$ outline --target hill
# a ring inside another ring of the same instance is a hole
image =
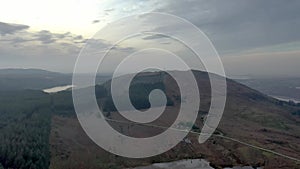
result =
[[[67,85],[71,84],[71,79],[72,79],[71,75],[64,74],[60,73],[52,72],[44,70],[36,69],[1,69],[0,72],[0,90],[4,91],[11,90],[9,91],[16,90],[32,89],[39,90],[54,87],[56,86]]]
[[[197,135],[191,133],[188,137],[192,143],[182,142],[171,150],[161,155],[154,157],[140,160],[117,157],[110,154],[95,145],[92,141],[88,139],[78,123],[77,119],[70,116],[60,116],[59,114],[53,117],[53,124],[50,145],[51,143],[52,159],[51,168],[75,168],[78,166],[85,166],[82,168],[107,168],[111,167],[120,168],[149,164],[157,162],[177,160],[185,158],[205,158],[216,168],[248,165],[256,167],[261,166],[265,168],[299,168],[299,161],[295,160],[300,158],[299,136],[300,130],[300,119],[296,112],[298,112],[300,108],[295,105],[291,105],[287,102],[283,102],[272,98],[237,82],[227,79],[228,95],[224,113],[218,128],[214,135],[204,144],[197,143]],[[130,95],[132,103],[136,109],[145,109],[149,108],[148,94],[151,90],[156,88],[161,89],[167,94],[169,105],[160,118],[154,121],[150,127],[132,123],[127,120],[117,112],[112,101],[109,93],[110,89],[110,81],[100,86],[95,87],[99,106],[106,112],[110,112],[105,114],[108,119],[111,119],[110,124],[116,130],[126,135],[137,137],[149,137],[165,131],[161,128],[156,128],[151,126],[155,125],[168,127],[173,121],[178,111],[179,102],[178,98],[180,94],[173,79],[167,74],[159,72],[150,73],[142,73],[135,77],[131,84]],[[207,72],[193,71],[199,87],[201,102],[196,123],[193,127],[194,132],[199,132],[203,125],[204,120],[210,105],[210,85]],[[82,156],[85,160],[90,163],[82,163],[78,161]],[[177,75],[185,76],[186,72],[177,71]],[[277,154],[283,154],[291,158],[284,157]],[[127,123],[120,123],[115,121],[121,121]],[[119,78],[126,78],[126,76],[118,77]],[[68,152],[64,151],[66,148]]]
[[[72,74],[67,74],[54,72],[38,69],[0,69],[0,91],[4,91],[27,90],[39,90],[51,88],[60,86],[71,85],[72,83]],[[96,81],[98,85],[104,82],[110,78],[110,76],[108,75],[97,75]],[[80,76],[83,80],[87,77],[85,76],[91,76],[88,74],[81,74]]]
[[[71,92],[67,91],[51,94],[47,94],[40,91],[28,90],[6,91],[0,91],[0,99],[1,103],[0,110],[0,162],[4,168],[49,168],[53,169],[68,168],[73,169],[82,168],[89,169],[124,168],[151,164],[155,162],[163,162],[191,158],[203,158],[209,161],[213,167],[218,168],[237,166],[261,166],[267,169],[286,168],[299,168],[300,148],[299,144],[300,140],[300,107],[296,105],[274,99],[227,78],[228,95],[224,114],[216,131],[210,139],[202,145],[198,143],[197,138],[210,105],[210,85],[207,72],[193,71],[199,87],[201,101],[196,122],[193,126],[193,133],[188,134],[187,141],[183,141],[174,148],[163,154],[154,157],[143,159],[130,159],[116,156],[107,152],[99,147],[89,139],[82,129],[76,117],[73,105]],[[136,108],[143,110],[149,108],[148,93],[153,89],[161,89],[167,94],[168,105],[162,116],[152,124],[165,127],[169,126],[176,116],[179,104],[178,98],[180,94],[174,80],[167,74],[160,72],[140,73],[132,83],[130,91],[131,100]],[[110,122],[111,126],[121,133],[135,137],[147,137],[155,135],[164,131],[165,129],[140,125],[129,122],[123,123],[117,122],[126,120],[115,109],[109,92],[110,80],[105,83],[96,87],[96,94],[99,107],[103,109],[108,120],[115,120]],[[178,72],[174,72],[184,76],[186,72]],[[126,75],[121,77],[126,78]]]

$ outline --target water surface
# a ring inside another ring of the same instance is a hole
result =
[[[296,100],[295,98],[291,98],[283,96],[270,96],[272,97],[282,101],[286,101],[287,102],[292,101],[296,103],[300,103],[300,100]]]
[[[62,91],[67,90],[75,86],[71,85],[66,85],[64,86],[59,86],[51,88],[46,89],[42,90],[46,93],[54,93]]]

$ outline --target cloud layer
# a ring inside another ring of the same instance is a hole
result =
[[[106,15],[103,17],[95,16],[95,20],[89,20],[93,26],[104,22],[108,19],[107,15],[121,17],[132,14],[150,11],[168,13],[184,18],[194,24],[207,34],[224,60],[225,68],[231,74],[249,74],[254,75],[269,74],[291,74],[295,76],[300,76],[297,72],[300,66],[299,56],[300,46],[300,4],[299,0],[280,1],[274,0],[228,0],[224,1],[218,0],[193,0],[181,1],[167,0],[162,3],[159,1],[141,1],[136,4],[132,1],[123,1],[117,0],[110,1],[107,8],[98,12]],[[54,33],[50,30],[31,31],[29,25],[0,22],[0,68],[15,67],[32,67],[67,72],[72,72],[77,56],[81,49],[88,40],[84,35],[76,35],[69,32],[63,33]],[[146,35],[139,40],[148,41],[143,44],[156,43],[170,47],[176,48],[171,40],[162,35]],[[159,31],[163,29],[170,30],[171,33],[180,33],[193,38],[188,29],[176,27],[176,25],[166,25],[163,27],[151,27],[150,31]],[[124,46],[118,46],[112,50],[117,50],[123,54],[127,53],[131,53],[139,49],[141,43],[133,40]],[[95,50],[104,50],[112,44],[100,38],[88,41],[94,45]],[[285,59],[284,69],[275,69],[272,65],[281,65]],[[123,28],[119,31],[127,31],[131,26],[126,27],[119,25]],[[148,22],[160,22],[159,18],[157,20]],[[113,32],[106,33],[114,35]],[[264,63],[263,66],[258,63]]]
[[[178,1],[169,0],[168,5],[156,10],[162,12],[167,12],[189,20],[205,32],[214,43],[220,51],[228,52],[240,50],[244,50],[259,47],[291,42],[300,40],[300,14],[299,10],[300,6],[300,1],[296,0],[285,1],[263,0],[228,0],[224,1],[214,0],[200,0]]]
[[[8,23],[0,22],[0,35],[13,34],[19,31],[24,30],[29,28],[29,26],[25,25],[16,24],[12,24]]]

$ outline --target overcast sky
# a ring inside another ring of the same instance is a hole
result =
[[[92,1],[78,0],[55,0],[47,1],[29,0],[23,1],[12,0],[0,2],[0,68],[38,68],[61,72],[72,72],[77,57],[81,49],[89,38],[106,25],[122,17],[145,12],[160,12],[172,14],[186,19],[198,27],[206,34],[218,51],[223,62],[226,73],[230,76],[300,76],[300,0],[294,0],[285,1],[281,0],[188,0],[184,1],[176,0],[170,0],[160,1],[156,0],[148,1],[144,0],[138,1],[110,0]],[[176,48],[175,44],[160,36],[146,36],[138,40],[144,40],[143,47],[140,42],[132,40],[123,45],[118,46],[118,51],[116,55],[133,52],[146,47],[149,42],[161,44]],[[188,35],[190,31],[172,25],[167,27],[170,32],[180,32]],[[93,38],[105,50],[111,43],[100,37],[99,39]],[[162,29],[153,27],[152,31]],[[107,32],[113,34],[117,32]]]

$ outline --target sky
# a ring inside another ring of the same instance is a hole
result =
[[[296,0],[285,1],[281,0],[229,0],[225,1],[217,0],[189,0],[183,1],[177,0],[153,1],[142,0],[138,1],[128,0],[51,0],[47,1],[33,0],[20,1],[16,0],[0,1],[0,68],[37,68],[60,72],[72,72],[78,55],[89,39],[98,42],[97,50],[105,49],[112,44],[103,37],[92,37],[95,33],[110,24],[123,17],[148,12],[158,12],[171,14],[186,19],[203,31],[212,42],[219,54],[224,65],[225,72],[229,77],[244,76],[258,77],[263,76],[295,76],[300,77],[299,71],[300,63],[300,1]],[[144,35],[142,37],[125,41],[116,48],[114,54],[110,59],[113,60],[119,56],[127,55],[144,48],[153,43],[164,45],[171,49],[178,49],[178,44],[164,37]],[[162,28],[153,26],[151,30],[167,29],[172,34],[177,33],[192,37],[187,27],[179,28],[173,25],[166,25]],[[128,24],[121,30],[108,30],[107,34],[113,36],[133,28]],[[162,24],[159,19],[152,21],[153,25]]]

